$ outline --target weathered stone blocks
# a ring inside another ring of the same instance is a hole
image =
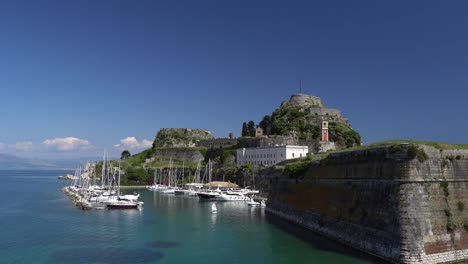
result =
[[[303,177],[291,180],[286,174],[270,184],[269,199],[267,211],[353,247],[393,262],[404,263],[436,263],[468,261],[468,207],[468,169],[468,151],[464,150],[442,151],[426,146],[421,147],[427,155],[427,159],[421,161],[407,154],[408,145],[403,145],[393,149],[386,147],[334,154],[323,160],[314,163]],[[459,158],[450,158],[457,154]]]

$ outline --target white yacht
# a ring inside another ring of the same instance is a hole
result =
[[[223,192],[219,195],[215,197],[215,200],[218,201],[246,201],[250,200],[250,198],[244,195],[239,193],[231,192],[231,193],[227,191],[228,192]]]
[[[214,190],[207,190],[198,192],[197,195],[200,199],[214,199],[218,196],[221,195],[221,191],[218,189]]]

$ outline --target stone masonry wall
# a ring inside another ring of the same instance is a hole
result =
[[[434,263],[455,262],[468,259],[468,191],[468,160],[461,157],[468,154],[467,150],[445,152],[428,147],[420,147],[429,155],[427,160],[410,159],[407,144],[394,149],[388,147],[333,154],[326,159],[314,163],[304,175],[296,179],[291,178],[287,175],[271,177],[267,211],[355,248],[395,263]],[[459,160],[446,159],[454,153],[460,155]]]
[[[195,148],[157,148],[159,149],[155,149],[155,155],[158,156],[169,157],[176,160],[181,161],[187,161],[196,163],[205,159],[199,150]]]
[[[263,136],[265,137],[247,138],[240,139],[239,138],[238,143],[239,148],[245,148],[266,147],[270,147],[278,145],[278,146],[287,145],[297,145],[298,141],[296,137],[286,136]]]

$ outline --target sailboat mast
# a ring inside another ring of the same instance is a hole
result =
[[[102,171],[101,174],[101,188],[104,188],[104,183],[105,171],[106,169],[105,168],[106,164],[105,159],[106,159],[105,152],[104,150],[103,157]]]
[[[119,169],[118,174],[118,195],[120,195],[120,183],[121,171],[120,167],[121,169],[121,164],[119,159],[119,164],[118,171]]]

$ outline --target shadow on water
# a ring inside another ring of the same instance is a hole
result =
[[[192,229],[191,227],[189,231],[192,232],[196,232],[201,230],[201,228],[197,227],[192,227]]]
[[[273,215],[267,214],[266,213],[265,218],[268,223],[273,225],[279,229],[292,235],[306,242],[313,247],[325,251],[327,251],[358,258],[373,263],[379,263],[386,264],[390,263],[381,259],[366,253],[357,250],[344,245],[338,242],[320,235],[310,230],[294,224],[290,222]]]
[[[53,252],[50,257],[52,263],[67,263],[71,264],[80,263],[148,263],[153,263],[158,261],[163,258],[164,254],[160,252],[157,252],[143,248],[139,249],[129,249],[123,248],[112,247],[108,248],[75,248]]]
[[[169,241],[152,241],[154,242],[149,242],[145,243],[146,248],[147,247],[154,248],[174,248],[179,246],[180,244],[179,242]]]

